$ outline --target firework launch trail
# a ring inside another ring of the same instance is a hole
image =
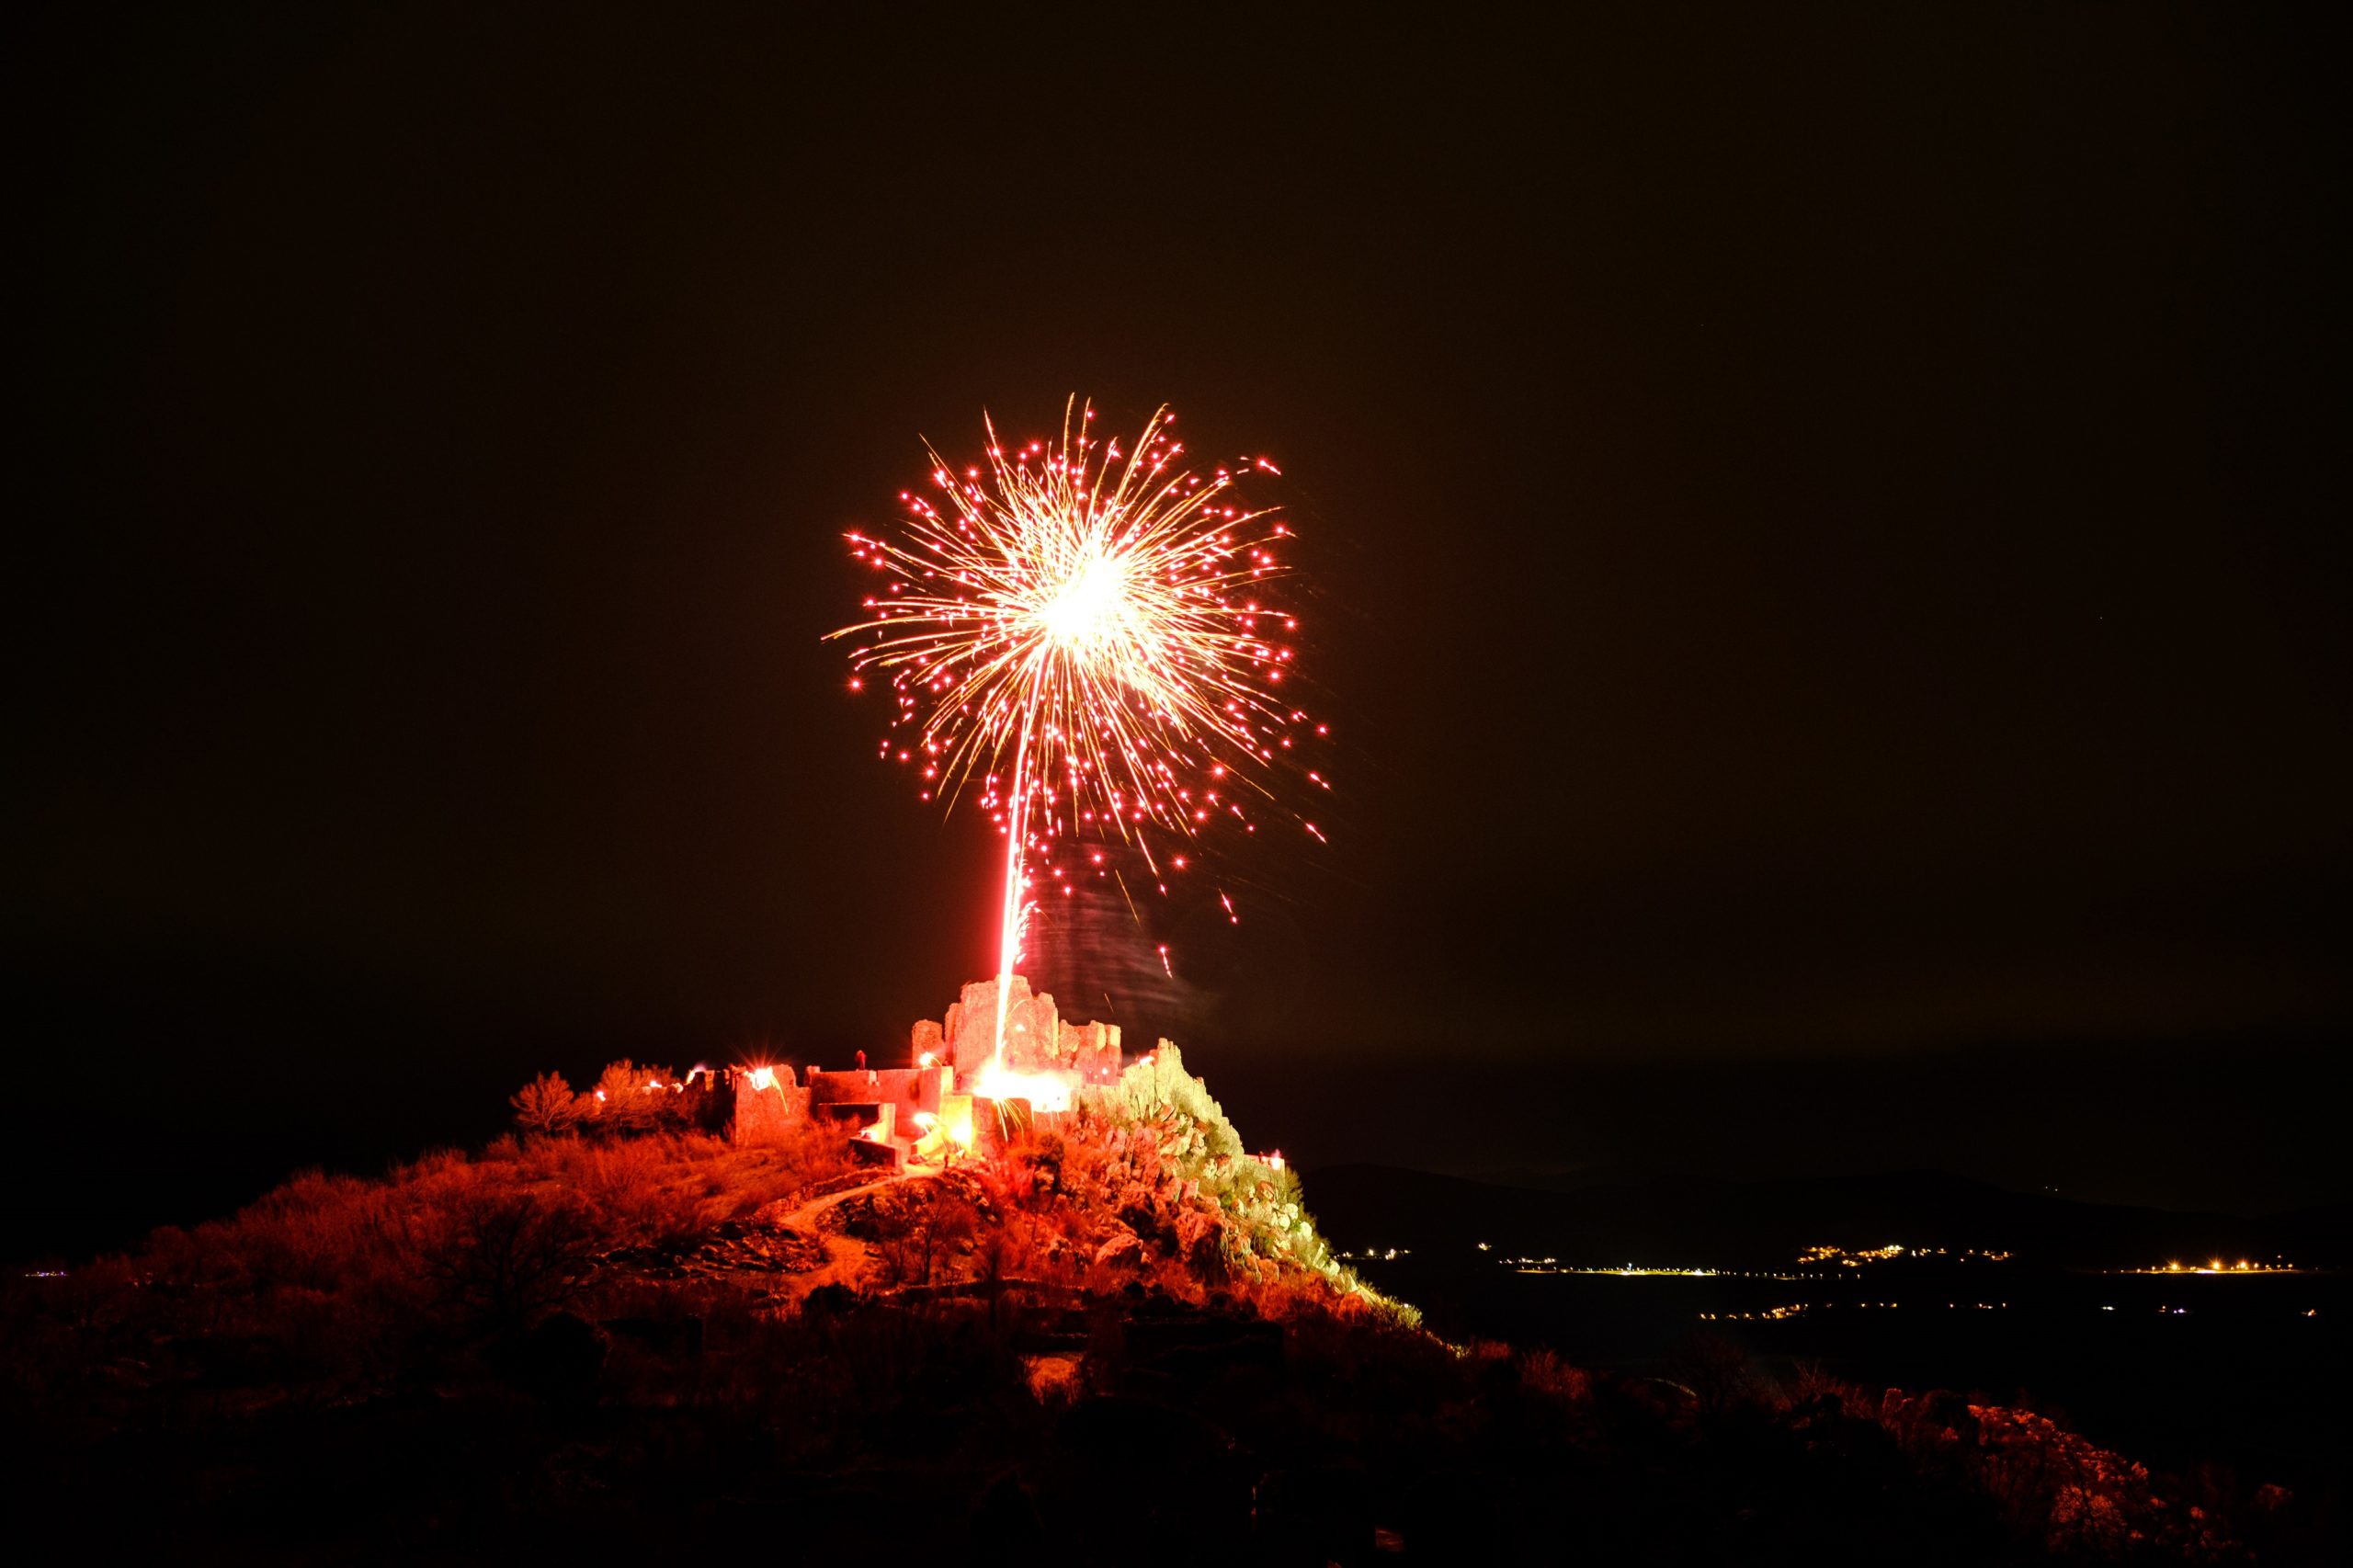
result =
[[[1008,838],[999,929],[997,1053],[1002,1056],[1005,1006],[1041,878],[1066,898],[1088,874],[1129,889],[1121,860],[1139,867],[1161,893],[1189,867],[1187,846],[1214,827],[1255,835],[1257,812],[1273,810],[1321,840],[1316,825],[1278,807],[1279,778],[1298,767],[1293,742],[1328,733],[1285,699],[1299,624],[1266,591],[1286,571],[1274,551],[1290,533],[1273,507],[1246,504],[1244,482],[1279,472],[1263,457],[1193,471],[1163,407],[1130,443],[1095,435],[1093,408],[1072,398],[1058,437],[1006,447],[984,415],[985,458],[958,469],[932,449],[928,489],[904,492],[892,537],[848,534],[852,557],[883,580],[864,600],[866,618],[830,635],[854,640],[852,689],[886,679],[894,708],[882,756],[916,770],[921,799],[951,805],[970,792]],[[1302,770],[1311,786],[1330,788],[1321,772]]]

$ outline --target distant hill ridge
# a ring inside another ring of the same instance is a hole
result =
[[[1753,1182],[1674,1178],[1610,1181],[1563,1192],[1505,1186],[1399,1167],[1358,1163],[1309,1171],[1304,1194],[1326,1237],[1339,1249],[1410,1247],[1424,1255],[1471,1254],[1475,1243],[1585,1266],[1632,1262],[1659,1266],[1755,1267],[1788,1263],[1815,1244],[1996,1249],[2052,1267],[2129,1267],[2220,1256],[2331,1267],[2347,1264],[2353,1207],[2341,1205],[2256,1219],[2075,1201],[2050,1194],[2022,1194],[1949,1173],[1918,1170]]]

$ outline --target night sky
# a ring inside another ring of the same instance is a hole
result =
[[[1303,668],[1335,732],[1329,850],[1279,844],[1224,869],[1245,918],[1172,904],[1147,931],[1083,911],[1050,938],[1040,973],[1073,1015],[1176,1036],[1250,1138],[1309,1165],[1365,1159],[1539,1181],[1675,1171],[1756,1176],[1926,1165],[2093,1199],[2258,1210],[2352,1197],[2333,1077],[2353,1020],[2344,164],[2327,56],[2296,22],[2261,7],[1816,14],[1752,6],[1704,20],[1188,11],[702,18],[558,7],[533,20],[203,6],[10,25],[17,175],[15,630],[5,917],[17,1108],[7,1140],[10,1251],[85,1248],[225,1210],[306,1161],[349,1168],[497,1131],[506,1092],[540,1069],[890,1051],[993,964],[995,841],[977,819],[941,818],[872,756],[882,707],[850,696],[838,644],[865,585],[840,544],[925,471],[919,437],[971,452],[985,406],[1011,434],[1050,434],[1073,392],[1122,427],[1171,403],[1198,451],[1273,453],[1296,529]]]

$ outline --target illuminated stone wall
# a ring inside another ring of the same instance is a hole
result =
[[[938,1112],[941,1095],[952,1086],[950,1070],[943,1064],[933,1068],[881,1068],[834,1072],[812,1070],[808,1076],[809,1102],[813,1108],[835,1104],[893,1104],[899,1106],[901,1122],[908,1121],[916,1111]]]
[[[731,1072],[735,1099],[730,1136],[739,1144],[778,1142],[831,1107],[885,1107],[890,1112],[886,1124],[900,1142],[913,1143],[919,1131],[918,1114],[937,1119],[948,1100],[968,1094],[993,1053],[995,1019],[995,983],[985,981],[966,985],[942,1024],[922,1019],[910,1030],[910,1062],[932,1056],[934,1064],[826,1071],[810,1067],[798,1085],[790,1067],[767,1068],[765,1085],[750,1071]],[[1120,1032],[1117,1025],[1063,1021],[1051,994],[1032,993],[1025,977],[1015,977],[1007,1015],[1006,1064],[1017,1074],[1072,1073],[1086,1083],[1113,1083],[1121,1069]]]
[[[1118,1025],[1098,1023],[1073,1024],[1060,1018],[1051,994],[1033,993],[1026,977],[1016,975],[1012,981],[1006,1027],[1006,1064],[1017,1072],[1076,1071],[1088,1083],[1116,1080],[1120,1067],[1120,1036]],[[949,1008],[942,1027],[925,1020],[915,1026],[910,1044],[918,1057],[924,1050],[940,1050],[944,1040],[946,1057],[964,1083],[978,1074],[995,1051],[996,985],[993,980],[965,984],[959,1003]]]
[[[733,1111],[730,1126],[730,1140],[742,1146],[779,1142],[795,1132],[807,1119],[808,1091],[796,1084],[791,1068],[780,1065],[761,1070],[759,1074],[738,1072],[733,1074]]]

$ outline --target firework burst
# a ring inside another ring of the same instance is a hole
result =
[[[1248,475],[1279,472],[1262,458],[1194,472],[1163,408],[1129,445],[1093,434],[1094,410],[1072,399],[1059,437],[1006,448],[986,418],[987,451],[983,462],[954,468],[932,449],[929,490],[904,492],[896,538],[849,534],[852,557],[886,580],[864,603],[868,618],[831,635],[861,639],[853,653],[853,689],[886,679],[896,709],[882,754],[917,770],[921,798],[950,804],[971,793],[1008,837],[1000,933],[998,1030],[1036,888],[1047,883],[1066,897],[1087,874],[1128,884],[1115,858],[1131,855],[1159,892],[1188,867],[1185,846],[1221,821],[1255,834],[1254,811],[1276,801],[1272,782],[1300,731],[1324,732],[1283,698],[1297,619],[1265,602],[1262,585],[1284,572],[1274,549],[1290,532],[1272,508],[1245,506],[1236,486]]]

